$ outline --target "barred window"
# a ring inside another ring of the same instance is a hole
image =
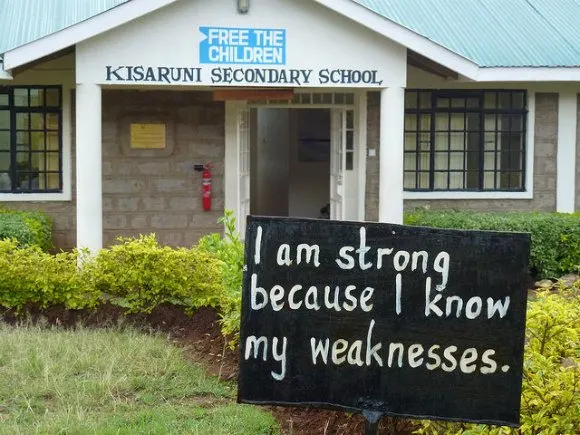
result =
[[[526,106],[526,91],[485,90],[463,90],[459,91],[441,90],[407,90],[405,104],[405,134],[404,189],[411,191],[521,191],[525,190]]]
[[[62,192],[62,92],[60,86],[16,86],[14,87],[0,87],[0,193]]]

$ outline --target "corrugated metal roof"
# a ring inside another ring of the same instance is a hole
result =
[[[392,21],[410,29],[484,67],[561,67],[580,66],[580,0],[352,0]]]
[[[130,0],[0,0],[0,54],[85,20]]]
[[[394,22],[406,27],[484,67],[580,67],[580,0],[352,0],[372,11]],[[0,0],[0,54],[104,12],[130,0]]]

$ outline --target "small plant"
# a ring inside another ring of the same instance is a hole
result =
[[[220,260],[222,269],[222,287],[218,297],[222,331],[224,335],[232,338],[229,346],[234,347],[239,338],[241,310],[242,283],[244,259],[244,244],[240,239],[235,227],[235,218],[232,210],[226,210],[225,214],[218,222],[224,224],[224,237],[217,234],[211,234],[203,237],[198,244],[199,249],[209,253]]]
[[[76,264],[76,252],[68,253],[64,252],[54,255],[44,252],[37,246],[22,246],[14,239],[0,240],[0,306],[21,310],[26,304],[34,304],[44,307],[61,304],[68,308],[73,309],[92,307],[96,306],[99,294],[87,286],[78,272]]]
[[[221,272],[219,262],[200,249],[173,248],[159,245],[154,234],[132,238],[119,238],[119,244],[106,249],[102,249],[94,259],[86,261],[83,266],[83,274],[89,285],[109,298],[111,302],[127,308],[129,312],[150,312],[158,305],[166,302],[183,306],[189,311],[202,306],[217,306]]]
[[[41,212],[31,212],[11,210],[4,207],[0,206],[0,239],[14,239],[18,241],[19,245],[24,246],[34,245],[40,247],[42,250],[47,251],[53,248],[52,239],[52,221],[47,215]]]
[[[561,287],[557,292],[545,291],[537,295],[537,298],[529,303],[524,361],[524,373],[521,408],[521,426],[515,429],[481,425],[424,421],[416,433],[423,434],[486,434],[491,435],[514,434],[577,434],[580,424],[580,280],[569,289]]]

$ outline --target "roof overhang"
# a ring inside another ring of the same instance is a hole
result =
[[[12,80],[13,78],[10,72],[5,70],[4,68],[4,64],[1,58],[0,60],[0,80]]]
[[[436,73],[452,78],[456,73],[466,81],[487,82],[549,82],[580,81],[580,67],[563,68],[543,67],[526,67],[486,68],[419,34],[378,14],[351,0],[311,0],[356,22],[361,25],[409,49],[410,53],[417,53],[416,60],[424,67],[434,68]],[[127,2],[72,26],[6,52],[0,62],[0,80],[12,80],[11,71],[58,52],[169,5],[180,0],[140,0]],[[428,64],[427,59],[440,66],[435,68],[434,64]]]
[[[24,65],[59,51],[124,24],[161,8],[173,3],[179,0],[141,0],[126,2],[107,11],[59,31],[4,53],[4,68],[10,70]]]
[[[376,13],[351,0],[312,0],[322,5],[353,20],[363,26],[372,30],[443,66],[473,80],[477,79],[479,67],[476,63],[442,46],[419,34]]]

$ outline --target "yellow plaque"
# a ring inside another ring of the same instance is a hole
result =
[[[140,149],[164,149],[166,146],[166,125],[162,123],[133,123],[131,126],[130,137],[131,135],[131,148]]]

